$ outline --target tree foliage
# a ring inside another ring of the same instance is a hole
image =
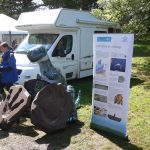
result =
[[[97,0],[56,0],[58,1],[54,0],[43,0],[44,4],[48,6],[50,7],[48,8],[61,8],[59,7],[68,8],[78,9],[87,10],[92,10],[90,9],[96,6],[96,4]]]
[[[150,0],[110,0],[98,0],[98,9],[93,9],[93,14],[103,19],[113,21],[120,23],[121,26],[124,32],[133,32],[138,34],[150,32]]]
[[[0,13],[3,13],[9,16],[15,18],[19,18],[17,17],[21,14],[19,13],[25,12],[32,11],[36,9],[36,8],[40,6],[41,5],[37,5],[33,2],[31,1],[33,0],[0,0]]]

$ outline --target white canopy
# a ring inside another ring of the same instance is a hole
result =
[[[3,34],[8,34],[9,33],[13,34],[17,34],[26,33],[23,31],[17,30],[15,27],[17,23],[18,22],[14,19],[6,15],[2,14],[0,14],[0,21],[1,19],[0,24],[0,33]]]

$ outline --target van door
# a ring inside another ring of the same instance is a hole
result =
[[[76,33],[67,33],[62,35],[58,38],[54,49],[51,54],[52,62],[57,69],[59,69],[59,70],[66,79],[66,80],[71,79],[72,79],[76,78],[77,72],[77,40]]]

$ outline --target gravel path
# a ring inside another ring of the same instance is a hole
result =
[[[6,133],[8,132],[0,131],[0,150],[47,150],[48,145],[47,144],[43,144],[39,145],[40,144],[36,143],[33,137],[27,136],[22,135],[14,133],[8,133],[10,134]]]
[[[45,135],[45,133],[41,131],[37,130],[34,130],[34,126],[31,124],[29,119],[25,121],[28,124],[16,124],[8,131],[0,130],[0,150],[47,150],[48,144],[40,144],[35,141]]]

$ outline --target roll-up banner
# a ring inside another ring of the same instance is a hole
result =
[[[96,128],[104,130],[113,133],[122,137],[127,137],[126,132],[127,119],[128,107],[128,101],[130,86],[131,65],[132,59],[134,36],[133,34],[94,34],[93,39],[93,78],[92,101],[92,109],[91,124],[91,128]]]

